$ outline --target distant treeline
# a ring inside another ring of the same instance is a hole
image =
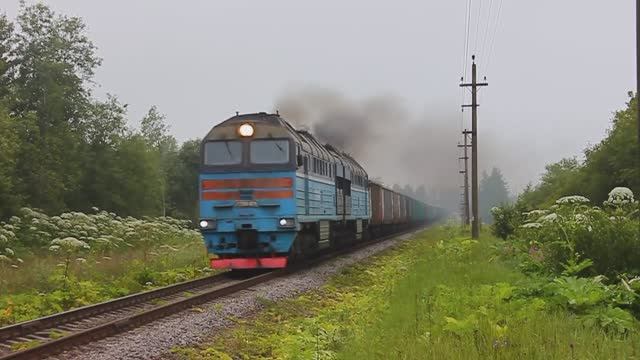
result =
[[[93,206],[125,215],[141,216],[152,215],[195,216],[199,140],[188,141],[181,145],[170,135],[163,115],[153,106],[142,120],[138,131],[127,127],[126,106],[113,95],[102,101],[92,97],[93,76],[101,61],[81,19],[57,14],[44,4],[27,6],[23,3],[14,22],[0,14],[0,219],[9,217],[23,206],[39,208],[48,213],[57,213],[67,210],[87,211]]]
[[[613,118],[612,125],[606,138],[596,145],[585,150],[585,160],[581,162],[575,158],[563,159],[556,163],[548,165],[540,183],[536,186],[528,186],[519,197],[519,204],[525,208],[532,209],[552,205],[555,200],[561,197],[571,195],[581,195],[587,197],[595,204],[600,204],[608,198],[608,192],[615,187],[626,187],[632,190],[636,197],[640,196],[640,146],[637,139],[638,124],[637,119],[637,94],[628,93],[630,98],[625,109],[616,112]]]

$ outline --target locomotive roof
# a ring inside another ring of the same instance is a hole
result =
[[[348,154],[337,149],[333,146],[329,144],[321,144],[309,131],[296,129],[278,114],[272,114],[263,112],[258,113],[238,114],[214,126],[205,138],[205,141],[212,137],[212,132],[218,127],[232,123],[240,123],[244,121],[250,121],[256,123],[267,123],[271,125],[279,125],[285,128],[296,142],[298,148],[316,157],[327,161],[338,162],[347,167],[355,174],[367,177],[365,169],[352,157]]]

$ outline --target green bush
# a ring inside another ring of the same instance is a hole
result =
[[[498,207],[494,207],[490,210],[494,220],[491,229],[493,235],[504,240],[513,235],[516,229],[522,223],[522,211],[516,204],[508,204]]]
[[[525,214],[525,223],[517,228],[516,235],[527,245],[532,256],[536,255],[549,271],[556,273],[562,273],[570,263],[576,264],[585,259],[590,259],[592,264],[583,274],[599,275],[601,274],[613,279],[623,273],[634,275],[640,274],[640,220],[638,220],[638,202],[634,201],[632,192],[624,188],[618,188],[611,191],[609,200],[604,203],[604,207],[591,206],[588,199],[580,196],[570,196],[561,198],[550,209],[532,211]]]

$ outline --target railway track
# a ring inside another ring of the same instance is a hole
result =
[[[127,296],[103,303],[88,306],[17,324],[0,328],[0,360],[19,359],[39,359],[59,353],[70,348],[122,333],[134,328],[221,297],[233,294],[259,284],[306,268],[323,262],[329,259],[356,251],[372,244],[411,233],[416,230],[410,230],[327,253],[287,269],[278,270],[249,275],[246,279],[224,273]]]

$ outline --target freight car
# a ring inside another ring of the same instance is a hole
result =
[[[355,159],[329,145],[323,145],[309,132],[295,129],[278,114],[256,113],[235,116],[213,127],[204,138],[201,147],[201,170],[199,178],[200,206],[200,226],[208,253],[216,255],[211,261],[212,268],[250,269],[257,268],[279,268],[320,250],[390,233],[428,222],[428,205],[369,181],[367,172]]]

